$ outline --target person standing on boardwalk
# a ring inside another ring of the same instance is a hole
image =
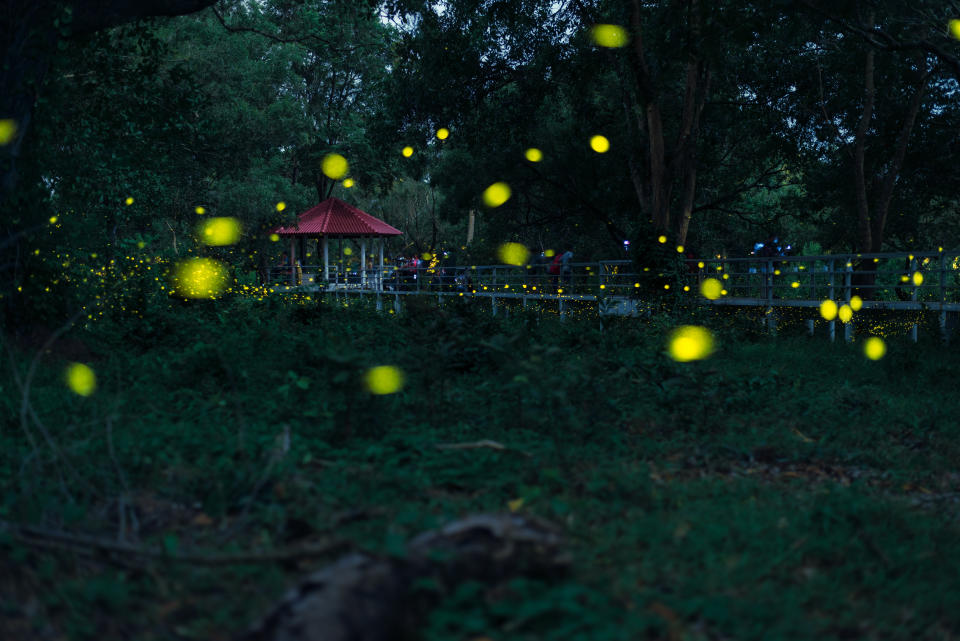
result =
[[[561,256],[561,280],[563,287],[572,287],[572,260],[574,256],[572,251],[566,250]]]

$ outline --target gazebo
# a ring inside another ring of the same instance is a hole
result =
[[[360,240],[361,256],[360,282],[363,287],[367,284],[366,262],[367,240],[379,239],[379,274],[383,273],[383,241],[385,237],[401,235],[402,232],[379,219],[337,198],[331,197],[297,216],[297,223],[291,227],[280,226],[271,232],[285,238],[290,238],[290,265],[296,265],[296,247],[298,239],[316,239],[322,247],[324,280],[329,282],[330,276],[328,238],[347,238]],[[382,279],[377,279],[376,284],[378,289],[382,289]],[[295,270],[291,270],[291,282],[295,283]]]

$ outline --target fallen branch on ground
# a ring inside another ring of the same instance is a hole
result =
[[[259,552],[216,553],[202,552],[172,552],[160,546],[138,546],[100,537],[48,529],[6,521],[0,521],[0,533],[7,533],[19,542],[32,547],[53,548],[83,552],[97,551],[108,554],[117,554],[167,562],[214,566],[253,563],[277,563],[329,556],[353,548],[354,544],[346,540],[333,539],[314,545]]]
[[[435,449],[442,450],[458,450],[486,448],[504,451],[515,451],[527,457],[533,457],[527,452],[506,446],[501,443],[488,439],[484,439],[479,441],[471,442],[436,444],[434,445]]]

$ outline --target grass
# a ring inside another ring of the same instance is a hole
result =
[[[960,403],[951,382],[960,360],[952,348],[892,341],[884,361],[868,362],[856,346],[799,336],[750,337],[736,316],[683,318],[712,325],[719,347],[709,360],[680,365],[664,355],[664,337],[679,318],[562,321],[533,312],[494,317],[469,303],[436,307],[411,301],[402,315],[378,313],[364,306],[272,299],[260,302],[241,299],[185,306],[151,317],[148,332],[111,319],[67,337],[88,347],[100,387],[90,398],[75,397],[61,383],[65,360],[54,353],[41,359],[28,392],[38,420],[21,424],[21,390],[33,353],[10,344],[12,359],[0,377],[0,519],[166,551],[170,558],[151,558],[72,545],[51,550],[0,529],[0,637],[7,639],[229,639],[269,606],[299,576],[330,561],[335,555],[275,563],[175,563],[176,555],[248,554],[318,545],[333,539],[389,555],[415,534],[469,513],[517,508],[561,524],[575,561],[567,580],[551,584],[522,579],[496,588],[468,583],[445,597],[423,628],[424,639],[903,639],[960,637],[957,534]],[[361,384],[368,367],[393,364],[407,375],[399,394],[373,397]],[[435,445],[493,439],[509,449],[448,450]]]

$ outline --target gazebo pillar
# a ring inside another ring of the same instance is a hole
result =
[[[361,285],[361,289],[365,288],[367,275],[366,272],[366,237],[361,237],[361,258],[360,262],[361,268],[361,277],[360,281]]]
[[[377,280],[378,284],[378,290],[383,291],[384,258],[384,239],[381,235],[379,245],[379,267]]]
[[[328,239],[325,234],[322,238],[322,246],[324,269],[324,281],[328,283],[329,281],[329,258],[328,243]]]
[[[291,235],[290,244],[290,285],[296,285],[296,272],[295,268],[296,264],[296,238]]]

